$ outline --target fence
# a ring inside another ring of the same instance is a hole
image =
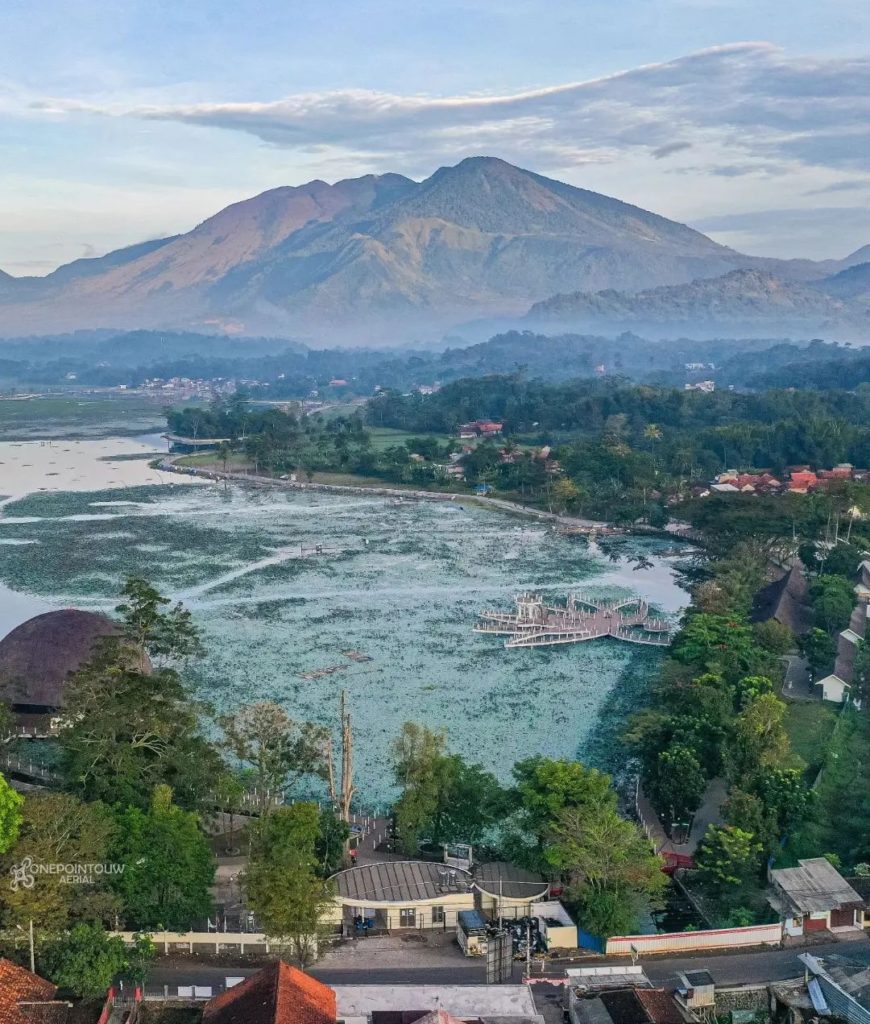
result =
[[[766,945],[780,945],[783,936],[781,922],[741,928],[733,928],[651,935],[621,936],[608,939],[605,951],[607,955],[632,955],[636,954]]]
[[[217,954],[226,949],[242,952],[263,952],[268,953],[273,949],[281,948],[281,944],[261,933],[225,932],[164,932],[151,933],[151,939],[164,955],[180,950],[193,954],[196,947],[202,947]],[[123,939],[125,943],[133,945],[134,932],[114,932],[113,934]]]

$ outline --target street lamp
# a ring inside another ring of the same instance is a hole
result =
[[[35,963],[34,940],[33,919],[29,919],[29,938],[30,960],[30,967],[31,973],[35,974]],[[16,925],[17,929],[23,933],[24,933],[24,929],[20,925]]]

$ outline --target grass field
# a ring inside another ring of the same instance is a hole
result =
[[[829,704],[820,701],[790,702],[787,710],[785,725],[793,750],[807,765],[807,774],[811,779],[815,776],[825,759],[830,739],[838,717],[838,711]]]
[[[383,450],[390,447],[403,444],[411,439],[423,437],[434,437],[442,444],[450,440],[450,436],[443,434],[433,434],[413,433],[392,428],[376,427],[368,427],[367,431],[370,435],[372,447],[377,450]]]

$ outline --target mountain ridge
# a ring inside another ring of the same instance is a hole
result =
[[[0,330],[4,335],[87,328],[165,328],[250,334],[283,333],[369,343],[375,340],[430,338],[473,318],[492,316],[521,317],[535,304],[561,293],[593,294],[610,289],[629,294],[726,275],[735,270],[771,270],[787,280],[819,280],[846,268],[847,262],[774,261],[743,255],[684,225],[630,204],[519,168],[495,157],[469,157],[418,182],[398,174],[366,175],[329,184],[318,179],[299,186],[281,186],[225,207],[186,233],[119,249],[96,260],[77,260],[40,279],[0,276]]]

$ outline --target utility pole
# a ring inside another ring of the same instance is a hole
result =
[[[31,918],[29,922],[29,935],[30,957],[30,967],[31,973],[35,974],[35,961],[34,938],[33,919]]]
[[[346,691],[342,690],[340,704],[342,744],[341,786],[339,813],[342,820],[349,821],[351,805],[355,790],[353,784],[353,741],[350,714],[347,710],[346,701]]]

